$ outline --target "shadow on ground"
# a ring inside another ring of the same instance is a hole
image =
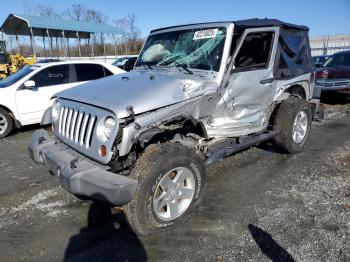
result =
[[[263,142],[257,145],[256,147],[264,151],[268,154],[286,154],[286,151],[285,151],[281,148],[276,145],[273,141],[274,140],[268,140],[270,141]]]
[[[147,261],[147,254],[141,242],[136,235],[130,228],[127,223],[123,214],[114,212],[110,205],[100,202],[93,202],[89,210],[88,215],[87,227],[82,228],[78,234],[71,237],[68,244],[65,252],[64,261]]]
[[[45,125],[43,126],[39,124],[34,124],[30,125],[24,126],[18,129],[15,128],[10,134],[9,136],[13,136],[18,134],[25,133],[29,131],[34,131],[40,129],[44,129],[49,130],[51,129],[50,125]]]
[[[265,231],[255,225],[249,224],[248,227],[249,230],[256,243],[260,249],[262,253],[274,262],[295,262],[295,261],[291,255],[273,239],[271,235]]]

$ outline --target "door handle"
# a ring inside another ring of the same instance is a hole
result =
[[[274,78],[265,78],[267,79],[262,79],[260,82],[260,84],[265,84],[272,83],[274,80]]]

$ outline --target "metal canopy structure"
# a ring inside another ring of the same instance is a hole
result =
[[[62,19],[47,17],[42,17],[26,15],[10,14],[0,28],[1,32],[10,35],[15,35],[19,46],[18,40],[18,36],[30,36],[33,54],[36,54],[34,37],[43,37],[43,42],[46,37],[51,38],[53,37],[66,39],[67,45],[67,49],[69,44],[68,38],[77,38],[79,41],[79,53],[81,57],[80,44],[80,39],[90,39],[92,34],[111,34],[115,40],[115,35],[125,35],[124,31],[117,28],[111,25],[106,24],[83,21],[66,20]],[[52,55],[52,48],[50,45],[50,52]],[[92,46],[92,54],[93,50],[93,43]]]

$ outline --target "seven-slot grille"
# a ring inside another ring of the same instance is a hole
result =
[[[70,108],[66,106],[62,106],[60,113],[59,122],[58,132],[60,136],[64,137],[69,140],[75,144],[88,148],[91,147],[91,143],[94,130],[97,120],[97,116],[77,109]]]

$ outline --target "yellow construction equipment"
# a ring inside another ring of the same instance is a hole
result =
[[[14,73],[26,65],[28,65],[36,63],[36,57],[34,54],[31,58],[27,58],[22,56],[18,54],[8,55],[6,52],[6,42],[4,41],[0,41],[0,79],[6,78],[9,75]]]

